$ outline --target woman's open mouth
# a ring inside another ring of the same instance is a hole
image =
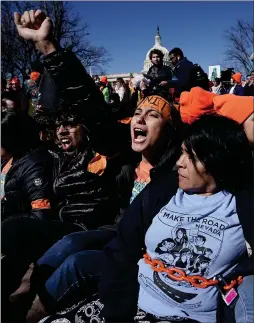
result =
[[[72,146],[72,142],[71,140],[67,138],[64,138],[60,140],[62,148],[64,151],[68,151],[71,147]]]
[[[134,137],[133,142],[138,143],[143,143],[146,139],[147,135],[147,131],[144,130],[139,128],[134,128]]]

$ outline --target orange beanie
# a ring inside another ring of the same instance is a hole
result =
[[[241,83],[242,75],[241,73],[236,73],[232,75],[232,77],[237,83]]]
[[[105,76],[101,76],[100,81],[103,83],[107,84],[108,82],[107,77]]]
[[[200,117],[200,115],[213,111],[213,99],[216,95],[216,94],[206,91],[199,87],[195,87],[190,90],[190,92],[182,92],[181,96],[180,97],[180,110],[181,118],[184,123],[190,124]]]
[[[13,83],[20,83],[19,79],[16,75],[11,81]]]
[[[37,81],[39,78],[41,74],[38,72],[31,72],[30,77],[31,80],[33,81]]]
[[[216,96],[213,100],[214,104],[214,108],[217,113],[230,118],[240,123],[241,124],[254,112],[254,99],[253,97],[243,96],[239,96],[231,94],[226,94],[224,95]]]

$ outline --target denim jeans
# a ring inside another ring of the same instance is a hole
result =
[[[99,278],[103,264],[104,258],[104,254],[101,250],[108,242],[114,238],[116,232],[112,230],[97,230],[95,231],[79,232],[68,235],[61,239],[46,252],[43,257],[39,259],[36,265],[40,281],[38,284],[39,291],[38,293],[43,304],[49,312],[65,308],[86,297],[87,295],[96,291]]]
[[[64,309],[71,306],[76,303],[97,292],[98,285],[103,267],[104,257],[103,251],[95,250],[88,251],[82,251],[72,255],[67,258],[46,282],[44,287],[38,294],[47,311],[50,313]]]
[[[244,277],[242,284],[238,287],[238,291],[239,297],[237,301],[234,310],[235,308],[235,319],[236,323],[253,323],[254,321],[254,276],[252,275]]]
[[[102,229],[101,230],[85,231],[72,233],[65,236],[51,247],[37,262],[38,267],[47,266],[55,270],[70,256],[81,251],[90,250],[101,250],[109,242],[116,236],[116,232],[112,230]]]

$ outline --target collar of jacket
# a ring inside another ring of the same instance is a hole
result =
[[[154,65],[153,64],[152,69],[157,69],[155,70],[159,71],[163,68],[163,64],[159,65]]]
[[[187,61],[187,59],[188,58],[184,57],[175,65],[174,70],[179,67],[182,62]]]

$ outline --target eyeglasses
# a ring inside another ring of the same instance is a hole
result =
[[[170,62],[174,60],[176,57],[174,56],[170,57],[169,60]]]
[[[72,122],[63,122],[61,123],[62,122],[56,124],[56,131],[58,132],[61,126],[66,130],[68,130],[68,131],[73,128],[76,128],[79,124]]]

